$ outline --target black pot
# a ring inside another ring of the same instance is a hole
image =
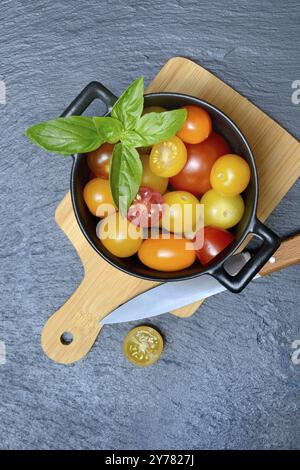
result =
[[[90,244],[100,256],[117,268],[127,273],[147,280],[164,282],[188,279],[207,274],[211,275],[232,292],[240,292],[263,266],[280,245],[280,238],[259,221],[256,216],[258,196],[258,181],[257,172],[253,155],[245,137],[231,119],[212,105],[195,97],[176,93],[153,93],[145,96],[145,106],[161,106],[168,109],[175,109],[188,104],[197,105],[207,110],[213,119],[214,129],[224,137],[229,143],[233,152],[243,157],[249,164],[251,171],[251,177],[249,185],[243,195],[245,203],[245,211],[242,219],[235,229],[235,239],[230,246],[217,257],[209,266],[204,268],[197,262],[187,269],[176,272],[158,272],[143,265],[136,256],[121,259],[107,251],[96,236],[96,225],[99,220],[90,213],[83,199],[83,189],[89,178],[89,170],[87,166],[85,154],[74,155],[74,162],[71,175],[71,194],[74,211],[79,225],[84,235]],[[84,89],[65,111],[62,116],[81,115],[94,99],[99,99],[104,102],[107,107],[107,115],[118,98],[98,82],[92,82]],[[262,240],[262,244],[252,255],[250,259],[237,275],[232,276],[224,268],[224,262],[235,253],[238,248],[251,232]],[[202,282],[199,278],[199,288]]]

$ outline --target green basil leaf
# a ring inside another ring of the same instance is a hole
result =
[[[121,122],[117,119],[110,117],[92,117],[93,121],[98,132],[103,141],[113,144],[117,143],[120,139],[123,130],[123,126]]]
[[[137,150],[121,143],[115,145],[110,165],[110,185],[113,198],[115,203],[123,216],[126,216],[128,208],[138,192],[142,178],[142,164]]]
[[[140,118],[136,125],[135,130],[137,133],[141,135],[144,141],[144,146],[156,144],[172,137],[181,129],[186,119],[187,115],[186,109],[180,109],[157,113],[154,112],[146,114]]]
[[[144,140],[137,132],[133,131],[126,131],[122,133],[121,138],[122,143],[125,145],[133,147],[144,147]]]
[[[48,151],[54,152],[63,155],[68,155],[76,153],[85,153],[97,149],[104,141],[98,133],[94,124],[92,118],[84,116],[69,116],[71,117],[60,118],[41,123],[33,126],[28,129],[25,134],[29,139],[39,146]]]
[[[135,128],[135,126],[143,111],[144,99],[143,92],[144,94],[144,78],[140,77],[134,81],[120,97],[116,102],[113,107],[111,114],[112,117],[117,119],[123,123],[125,130],[130,130]]]

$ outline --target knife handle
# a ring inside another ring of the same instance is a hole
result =
[[[300,262],[300,233],[283,241],[278,249],[266,264],[262,268],[259,273],[262,276],[264,276],[280,270],[287,267]]]

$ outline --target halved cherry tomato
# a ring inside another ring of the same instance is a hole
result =
[[[190,266],[194,263],[196,257],[194,249],[187,249],[192,248],[192,244],[190,241],[183,238],[175,239],[173,234],[168,236],[171,238],[165,239],[160,235],[160,238],[154,239],[156,238],[144,240],[138,252],[138,256],[141,262],[148,267],[156,270],[170,272],[184,269]]]
[[[211,188],[210,178],[211,170],[214,164],[219,157],[230,152],[229,146],[224,138],[219,134],[213,132],[207,139],[200,143],[191,145],[189,144],[186,145],[187,151],[187,161],[183,169],[176,175],[170,178],[170,183],[175,189],[180,190],[188,191],[197,196],[202,195]]]
[[[232,233],[226,230],[218,228],[208,226],[204,228],[204,232],[203,236],[204,238],[204,242],[202,248],[196,250],[196,254],[202,265],[205,265],[209,263],[231,243],[235,239]]]
[[[134,364],[140,366],[147,366],[155,363],[159,358],[163,349],[163,339],[161,335],[158,331],[151,327],[142,325],[134,328],[129,332],[125,338],[123,347],[124,353],[128,360]]]
[[[152,149],[150,154],[150,158],[149,162],[151,171],[155,174],[162,177],[168,177],[173,176],[180,172],[184,166],[186,162],[187,158],[187,153],[186,148],[184,144],[176,135],[168,140],[154,145]]]
[[[178,137],[182,139],[185,143],[192,144],[197,144],[205,140],[210,134],[212,130],[212,121],[210,116],[208,112],[201,107],[192,105],[184,106],[187,111],[187,118],[181,130],[177,134]]]
[[[139,191],[130,207],[128,211],[127,217],[130,222],[137,226],[144,227],[142,228],[153,226],[159,226],[159,222],[162,217],[164,200],[161,194],[155,191],[150,188],[144,187],[140,187]]]
[[[97,149],[87,154],[87,162],[90,169],[97,177],[102,177],[108,179],[109,177],[109,170],[110,160],[114,149],[114,145],[107,143],[105,143]]]
[[[100,222],[100,226],[97,234],[105,248],[114,255],[122,258],[131,256],[137,252],[142,243],[142,236],[143,234],[142,229],[132,224],[125,218],[120,215],[120,213],[115,213],[108,216]]]
[[[251,174],[249,164],[241,157],[234,154],[227,154],[219,158],[214,164],[211,171],[210,181],[212,186],[216,191],[225,196],[234,196],[244,191],[249,183]]]
[[[205,226],[212,226],[227,229],[236,225],[242,218],[244,211],[244,201],[240,195],[229,197],[222,196],[214,190],[212,188],[202,196],[200,203],[204,205],[204,222]]]
[[[172,191],[167,193],[163,196],[164,206],[164,212],[162,218],[162,227],[168,231],[173,232],[186,234],[196,229],[196,224],[198,215],[197,210],[200,206],[199,200],[192,194],[184,191]]]
[[[169,179],[167,178],[161,177],[152,172],[150,168],[149,159],[150,158],[148,154],[144,154],[139,158],[141,158],[142,166],[143,166],[142,181],[141,186],[145,186],[151,188],[156,191],[162,194],[166,192],[168,184]]]
[[[116,211],[116,207],[111,193],[109,182],[108,180],[101,178],[94,178],[87,183],[84,188],[83,195],[84,200],[92,214],[99,217],[103,217]]]

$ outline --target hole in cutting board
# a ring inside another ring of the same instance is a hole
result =
[[[60,339],[62,344],[65,345],[70,345],[73,341],[73,334],[69,332],[65,332],[61,335]]]

